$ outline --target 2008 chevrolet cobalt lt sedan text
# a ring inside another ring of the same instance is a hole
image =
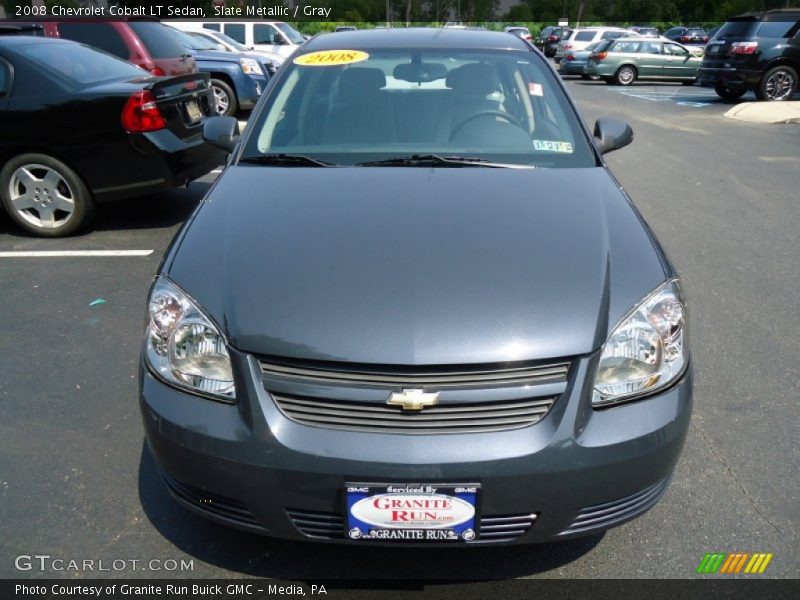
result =
[[[311,40],[278,72],[239,139],[233,119],[215,116],[205,124],[205,139],[232,152],[228,166],[174,241],[152,286],[141,372],[141,405],[148,442],[174,498],[216,521],[277,537],[365,543],[521,543],[565,538],[607,529],[644,513],[664,494],[690,424],[692,390],[683,298],[677,277],[649,228],[605,166],[601,154],[631,142],[632,131],[623,123],[600,119],[592,137],[544,56],[522,40],[499,32],[411,30],[325,34]]]

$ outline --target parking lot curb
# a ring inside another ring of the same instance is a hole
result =
[[[788,102],[746,102],[737,105],[725,113],[724,116],[731,119],[755,123],[771,123],[775,124],[796,123],[800,123],[800,101],[792,101]]]

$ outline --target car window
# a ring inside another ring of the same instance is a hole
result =
[[[726,22],[720,29],[715,36],[717,39],[737,37],[748,37],[758,24],[757,21],[751,19],[749,20],[739,20]]]
[[[185,52],[178,41],[172,36],[165,26],[157,22],[145,21],[130,21],[128,24],[140,39],[153,59],[174,58],[182,56]]]
[[[15,47],[15,52],[33,64],[35,70],[55,79],[66,89],[80,89],[107,81],[131,79],[147,76],[146,71],[102,51],[79,43],[35,44]]]
[[[203,23],[203,28],[219,32],[221,28],[220,24],[216,23]]]
[[[772,38],[787,38],[792,36],[795,24],[794,22],[782,21],[769,21],[761,23],[756,33],[759,37]]]
[[[230,24],[226,23],[224,26],[224,33],[232,38],[238,42],[244,44],[246,43],[245,30],[245,24]]]
[[[651,54],[658,55],[662,54],[662,44],[655,42],[644,42],[639,50],[640,53],[647,54]]]
[[[258,115],[247,140],[244,156],[255,157],[265,153],[303,154],[334,163],[351,165],[368,161],[423,154],[468,156],[497,162],[557,167],[595,166],[594,156],[575,114],[554,74],[544,60],[529,52],[458,49],[375,49],[351,59],[352,54],[341,53],[350,64],[341,64],[332,51],[301,55],[288,65]],[[334,60],[330,67],[314,60]]]
[[[580,31],[573,37],[574,41],[593,41],[596,35],[596,31]]]
[[[270,25],[266,24],[255,24],[253,27],[253,40],[255,44],[280,44],[282,41],[279,32]]]
[[[204,36],[192,33],[181,31],[176,29],[172,29],[171,34],[175,36],[184,47],[192,50],[201,51],[217,50],[217,47],[215,43],[209,40]]]
[[[301,34],[290,25],[283,22],[279,22],[274,25],[294,44],[301,44],[305,42],[305,39],[302,34]]]
[[[701,29],[695,28],[696,29],[691,29],[687,30],[686,35],[690,35],[695,36],[701,35],[699,36],[705,35],[705,31]]]
[[[131,54],[115,27],[109,23],[97,22],[64,22],[58,24],[58,30],[60,37],[84,43],[101,49],[120,58],[127,59]]]
[[[624,36],[625,34],[624,32],[614,31],[607,31],[602,33],[601,39],[613,39]]]
[[[641,46],[641,42],[627,41],[619,41],[614,43],[610,50],[610,51],[614,52],[625,53],[634,53],[638,52]]]
[[[681,47],[675,44],[664,44],[665,54],[680,56],[684,56],[688,54],[688,51]]]

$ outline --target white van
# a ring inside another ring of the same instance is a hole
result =
[[[205,29],[221,32],[251,49],[275,53],[285,57],[293,53],[297,47],[305,41],[305,37],[287,23],[279,21],[247,21],[225,20],[218,21],[205,20],[201,21],[168,21],[169,25],[187,31]]]
[[[558,44],[554,61],[559,64],[566,51],[579,51],[584,49],[591,44],[598,41],[612,39],[619,37],[639,37],[639,34],[619,27],[588,27],[573,29],[566,38],[562,39]]]

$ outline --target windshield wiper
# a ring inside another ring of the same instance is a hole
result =
[[[290,166],[329,167],[337,166],[336,164],[311,157],[306,155],[296,154],[277,153],[275,154],[266,154],[255,156],[248,156],[240,158],[240,162],[271,165]]]
[[[388,166],[411,167],[418,166],[471,167],[475,166],[493,168],[503,168],[532,169],[536,168],[535,166],[518,164],[502,163],[493,162],[486,159],[472,157],[454,156],[446,156],[435,154],[415,154],[415,155],[396,157],[379,160],[357,163],[357,166],[364,166],[368,167],[377,166]]]

